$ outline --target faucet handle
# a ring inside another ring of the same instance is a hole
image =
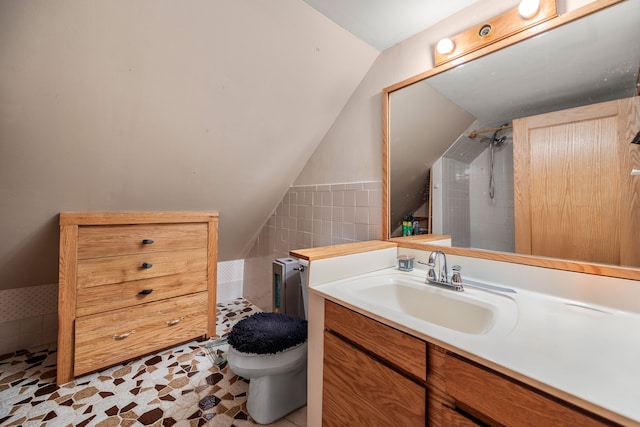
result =
[[[461,270],[461,266],[459,265],[456,265],[452,266],[452,273],[451,282],[455,284],[459,284],[462,283],[462,280],[460,272]]]
[[[435,268],[435,263],[431,261],[429,262],[425,262],[418,260],[417,262],[420,264],[425,265],[428,267],[427,274],[427,280],[437,281],[436,273]]]
[[[427,275],[427,279],[430,280],[436,281],[437,279],[436,273],[435,270],[435,263],[431,262],[427,263],[428,268]]]

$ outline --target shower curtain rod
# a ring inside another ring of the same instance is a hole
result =
[[[509,129],[513,127],[512,125],[505,125],[507,126],[503,126],[495,128],[491,128],[482,130],[472,131],[468,136],[468,138],[472,139],[478,136],[478,134],[493,132],[505,129]]]

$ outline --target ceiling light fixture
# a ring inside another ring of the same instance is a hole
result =
[[[455,46],[454,42],[449,38],[442,38],[437,44],[436,48],[438,52],[439,53],[443,55],[449,54],[454,51]]]
[[[540,8],[540,0],[522,0],[519,5],[518,12],[523,19],[530,19],[534,17],[538,12]]]
[[[486,21],[455,35],[444,38],[432,46],[433,51],[434,65],[438,66],[457,59],[472,52],[478,51],[483,48],[534,27],[558,16],[556,4],[557,0],[518,0],[517,5]],[[613,2],[621,0],[605,0]]]

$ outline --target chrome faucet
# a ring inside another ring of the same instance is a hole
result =
[[[464,289],[460,272],[461,268],[458,264],[452,267],[452,274],[449,279],[446,256],[441,250],[435,250],[430,253],[427,264],[428,268],[426,283],[453,290],[460,292],[465,290]],[[438,265],[438,269],[436,269],[436,262]]]
[[[446,255],[440,250],[434,250],[429,256],[428,263],[429,269],[428,278],[436,281],[442,283],[447,283],[447,270]],[[435,271],[436,261],[438,262],[439,268],[438,272]]]

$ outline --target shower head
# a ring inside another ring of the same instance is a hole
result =
[[[500,132],[504,130],[508,125],[508,123],[505,123],[495,131],[491,139],[491,144],[496,147],[500,147],[504,144],[507,139],[507,136],[498,136]]]
[[[502,146],[507,139],[507,137],[505,136],[503,136],[499,138],[495,138],[492,140],[492,144],[496,147],[498,147]]]

